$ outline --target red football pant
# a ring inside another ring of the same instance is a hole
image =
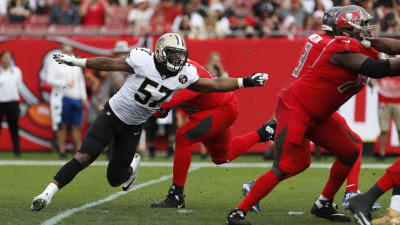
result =
[[[205,146],[211,157],[212,161],[216,164],[226,163],[231,161],[248,150],[248,149],[259,141],[259,136],[257,132],[253,131],[243,135],[231,139],[231,126],[234,122],[236,120],[238,111],[237,107],[222,107],[209,110],[203,111],[190,115],[190,119],[188,123],[178,129],[175,140],[175,154],[173,172],[173,184],[184,187],[191,161],[191,145],[197,142],[202,142]]]
[[[318,123],[314,121],[305,113],[301,107],[286,107],[283,102],[279,99],[276,109],[277,126],[275,142],[275,159],[273,167],[280,170],[274,173],[269,171],[258,179],[249,193],[238,207],[246,211],[253,205],[266,195],[282,180],[298,174],[308,168],[311,162],[311,158],[309,144],[309,140],[329,150],[338,158],[335,162],[331,169],[331,174],[327,184],[323,191],[323,195],[331,199],[338,190],[346,178],[351,168],[359,153],[359,146],[352,140],[358,140],[348,133],[340,121],[333,116],[322,122]]]
[[[397,158],[397,159],[391,166],[387,168],[386,172],[377,182],[378,186],[380,187],[383,192],[385,192],[392,188],[394,187],[392,186],[400,186],[400,158]]]

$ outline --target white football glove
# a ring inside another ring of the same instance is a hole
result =
[[[78,59],[73,56],[65,55],[67,54],[53,54],[53,59],[59,64],[65,64],[71,66],[76,66],[85,67],[86,63],[86,59]]]
[[[266,80],[268,80],[268,74],[264,73],[256,73],[252,75],[247,77],[243,78],[243,87],[247,87],[262,86],[265,84]]]

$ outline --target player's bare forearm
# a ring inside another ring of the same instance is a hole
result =
[[[207,79],[201,78],[197,81],[192,84],[188,87],[191,90],[195,91],[208,93],[213,92],[226,92],[233,91],[240,88],[248,87],[263,86],[268,78],[268,74],[264,73],[256,73],[250,76],[242,78],[221,78]]]
[[[218,78],[210,79],[200,78],[200,79],[188,87],[191,90],[199,92],[203,92],[207,93],[214,92],[226,92],[233,91],[237,89],[239,89],[238,80],[237,78]]]
[[[380,52],[382,52],[389,55],[395,55],[400,54],[400,40],[393,39],[389,38],[379,38],[371,41],[371,46],[373,47]]]
[[[134,70],[126,63],[124,58],[112,59],[113,58],[101,57],[95,57],[93,58],[88,58],[86,62],[86,67],[94,70],[103,71],[121,71],[125,72],[134,73]]]

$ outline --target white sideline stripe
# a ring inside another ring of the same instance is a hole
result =
[[[63,219],[70,216],[75,213],[101,204],[105,202],[111,201],[115,199],[132,191],[134,191],[153,184],[162,182],[171,178],[172,178],[172,174],[169,175],[160,177],[160,178],[152,180],[136,185],[130,190],[126,192],[122,191],[113,194],[107,197],[97,201],[91,202],[76,208],[70,209],[60,213],[53,217],[41,223],[41,225],[52,225],[56,224],[62,220]],[[201,168],[199,167],[191,167],[189,171],[190,172],[191,172]]]
[[[10,165],[17,166],[60,166],[64,165],[67,161],[54,160],[50,161],[44,160],[0,160],[0,166],[6,166]],[[219,165],[218,166],[213,163],[193,162],[190,164],[194,167],[202,167],[213,168],[217,167],[228,168],[270,168],[272,165],[272,163],[230,163]],[[141,162],[140,167],[172,167],[174,163],[170,162]],[[385,169],[392,164],[362,164],[361,167],[371,169]],[[331,168],[332,163],[312,163],[310,168]],[[107,166],[109,161],[97,161],[91,164],[93,166]]]

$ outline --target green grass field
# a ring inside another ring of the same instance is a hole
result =
[[[265,172],[267,168],[257,167],[232,168],[220,167],[200,167],[189,174],[185,190],[186,207],[184,211],[175,209],[154,209],[149,207],[152,202],[163,200],[171,183],[171,178],[159,182],[159,178],[172,174],[172,167],[152,166],[145,163],[139,170],[139,176],[137,184],[138,189],[98,205],[77,211],[60,220],[57,224],[121,224],[159,225],[180,224],[184,225],[213,224],[224,224],[227,213],[237,205],[243,197],[240,188],[243,183],[256,178]],[[91,166],[79,174],[71,183],[56,194],[48,208],[38,212],[30,212],[30,205],[33,197],[42,192],[51,179],[61,166],[31,166],[1,165],[0,170],[0,224],[42,224],[60,214],[74,208],[80,207],[88,203],[95,202],[121,191],[121,189],[109,186],[106,179],[106,166]],[[253,224],[288,225],[294,224],[311,225],[336,224],[312,216],[309,211],[313,203],[320,193],[328,177],[329,169],[323,168],[311,168],[301,174],[282,183],[265,198],[261,202],[262,213],[249,213],[248,218]],[[367,169],[363,168],[360,175],[360,190],[365,191],[384,173],[384,169]],[[25,155],[18,161],[31,160],[58,160],[57,155],[45,153],[30,153]],[[383,214],[390,201],[390,193],[386,193],[379,201],[382,205],[382,210],[372,215],[377,217]],[[245,156],[238,160],[239,163],[264,163],[260,156]],[[0,153],[0,164],[6,160],[15,160],[10,153]],[[340,205],[344,191],[343,187],[334,201]],[[288,215],[289,211],[304,212],[300,215]],[[374,159],[366,159],[366,163],[375,163]],[[194,156],[193,162],[200,161],[198,157]],[[170,162],[160,157],[157,161]],[[385,164],[389,164],[395,159],[389,159]],[[325,162],[332,162],[332,158],[328,158]],[[147,185],[150,180],[157,183]],[[98,160],[104,160],[103,156]]]

